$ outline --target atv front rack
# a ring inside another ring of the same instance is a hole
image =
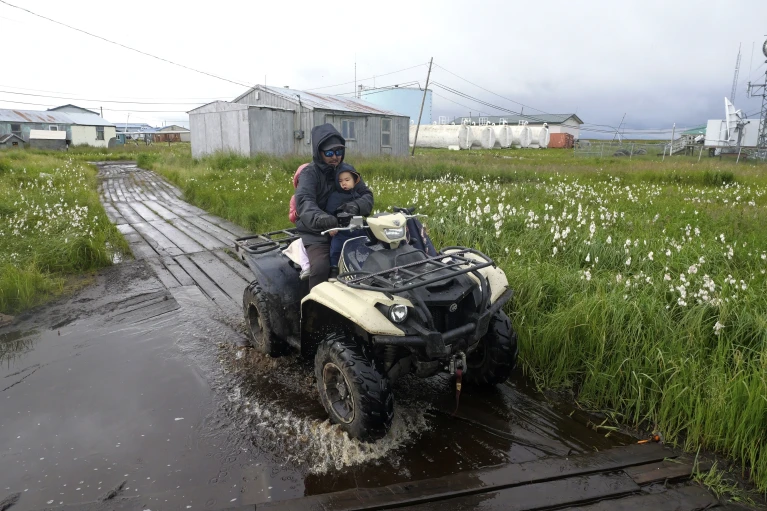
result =
[[[245,253],[252,255],[261,255],[278,249],[285,250],[289,244],[301,237],[295,228],[290,228],[266,233],[241,237],[235,239],[235,250],[239,252],[241,250]]]
[[[338,281],[354,288],[381,292],[398,293],[433,284],[461,275],[474,272],[485,267],[494,266],[494,260],[477,250],[463,247],[446,247],[436,256],[427,257],[421,260],[409,263],[374,273],[362,271],[352,271],[338,275]],[[468,253],[478,256],[481,260],[466,256]]]

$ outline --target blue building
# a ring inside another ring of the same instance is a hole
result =
[[[362,89],[360,99],[390,111],[396,112],[404,116],[409,116],[412,124],[417,124],[423,96],[423,90],[418,88],[400,87],[395,86],[390,88],[382,89],[368,90]],[[432,90],[427,90],[423,111],[421,119],[421,124],[432,124]]]

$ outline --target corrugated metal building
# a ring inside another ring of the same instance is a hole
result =
[[[246,155],[253,155],[258,153],[311,155],[311,128],[326,123],[332,123],[347,140],[347,151],[351,154],[374,155],[386,154],[405,155],[408,151],[409,117],[377,107],[361,100],[331,95],[258,85],[249,90],[230,103],[219,101],[200,107],[189,112],[193,156],[197,157],[217,151],[231,151]]]
[[[108,141],[115,136],[115,125],[97,115],[90,113],[84,113],[6,109],[0,109],[0,135],[9,134],[15,134],[28,143],[30,139],[29,135],[31,130],[66,131],[66,142],[70,145],[80,145],[85,144],[97,147],[108,147]]]
[[[500,116],[486,116],[456,117],[453,122],[457,124],[468,121],[469,123],[484,124],[503,124],[503,122],[510,125],[518,125],[520,121],[527,122],[529,127],[541,126],[546,123],[551,134],[560,133],[570,133],[577,141],[579,138],[580,125],[585,123],[575,114],[542,114],[520,115],[509,114]]]
[[[23,139],[16,135],[12,134],[7,134],[5,135],[0,135],[0,150],[14,148],[23,148],[25,143]]]
[[[424,101],[424,92],[422,89],[409,87],[396,87],[369,90],[361,89],[361,99],[384,109],[396,112],[402,115],[409,116],[412,123],[417,123],[422,102],[423,102],[423,112],[421,118],[421,125],[430,125],[432,122],[432,91],[427,89]]]

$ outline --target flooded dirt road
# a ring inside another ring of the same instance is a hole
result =
[[[395,421],[388,436],[374,445],[350,440],[329,423],[317,398],[311,366],[295,356],[269,360],[240,347],[246,337],[239,303],[250,271],[224,251],[243,230],[181,201],[179,191],[153,174],[129,164],[101,165],[102,197],[109,214],[131,244],[136,260],[121,263],[100,273],[91,284],[74,297],[33,312],[0,331],[0,499],[14,497],[13,511],[52,508],[87,509],[217,509],[361,487],[373,487],[434,477],[511,462],[529,461],[552,455],[590,452],[633,441],[586,428],[565,409],[558,409],[527,389],[522,381],[513,381],[486,394],[463,393],[457,415],[453,416],[454,392],[447,379],[403,379],[395,386]]]

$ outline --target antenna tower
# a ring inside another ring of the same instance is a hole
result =
[[[735,97],[737,89],[737,85],[739,72],[739,68],[741,60],[741,46],[739,43],[739,49],[737,57],[732,86],[730,97],[730,101],[734,104],[735,100]]]
[[[757,147],[762,154],[760,156],[763,158],[767,157],[767,69],[765,72],[764,81],[761,83],[753,84],[749,82],[748,87],[749,96],[761,96],[762,100]],[[767,40],[765,40],[762,49],[765,58],[767,58]]]

